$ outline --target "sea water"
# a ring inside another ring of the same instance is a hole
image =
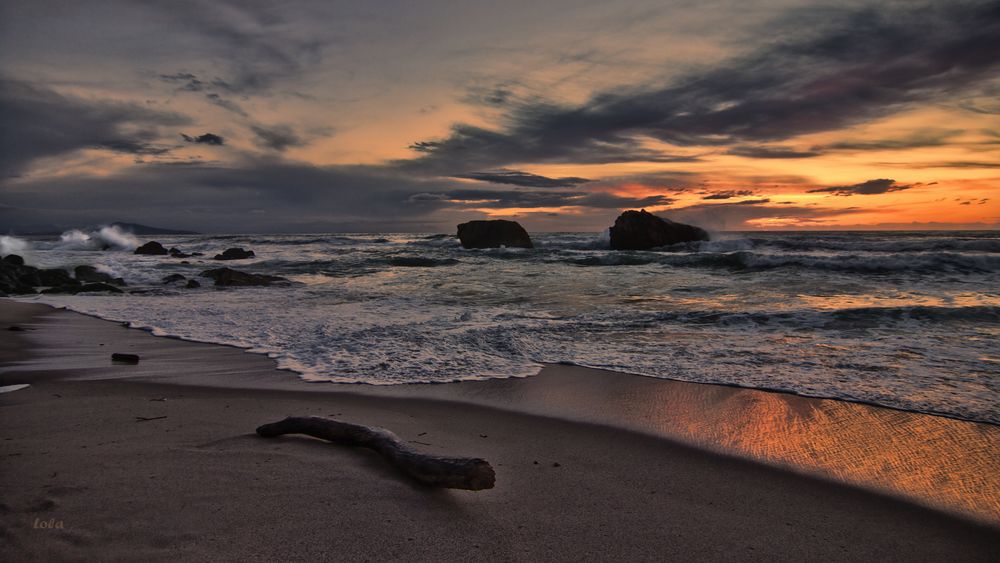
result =
[[[1000,232],[934,232],[720,233],[710,242],[684,244],[648,251],[612,251],[605,233],[533,234],[536,249],[465,250],[453,236],[444,234],[202,235],[154,237],[166,246],[206,255],[187,259],[134,255],[130,250],[144,241],[114,230],[67,233],[61,238],[7,239],[5,245],[24,254],[30,264],[49,268],[90,264],[128,281],[127,294],[26,297],[185,339],[234,345],[269,355],[307,380],[388,384],[531,376],[545,363],[563,362],[654,377],[787,391],[804,395],[858,401],[1000,424]],[[199,272],[222,266],[285,277],[295,282],[291,286],[215,289]],[[212,260],[213,255],[235,245],[256,251],[254,259],[225,262]],[[201,281],[200,290],[162,284],[162,277],[176,273]]]

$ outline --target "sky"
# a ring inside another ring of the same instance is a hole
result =
[[[1000,1],[817,2],[797,0],[436,1],[236,0],[104,1],[0,0],[0,231],[11,232],[54,230],[120,221],[205,232],[451,232],[460,221],[489,218],[516,219],[531,231],[601,231],[624,209],[640,208],[713,230],[840,229],[1000,229]]]

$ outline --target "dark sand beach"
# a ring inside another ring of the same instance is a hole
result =
[[[272,360],[237,349],[162,338],[74,313],[5,300],[0,303],[0,385],[31,383],[30,387],[0,395],[2,478],[0,501],[4,560],[97,560],[485,560],[938,561],[994,561],[1000,558],[1000,503],[997,483],[1000,443],[997,427],[863,405],[733,388],[656,380],[566,366],[550,366],[533,378],[437,385],[371,386],[308,383],[275,368]],[[497,488],[479,492],[429,489],[412,483],[369,451],[335,446],[305,437],[257,438],[255,427],[291,415],[318,415],[387,428],[428,452],[486,457],[497,470]],[[111,352],[138,353],[139,366],[111,365]]]

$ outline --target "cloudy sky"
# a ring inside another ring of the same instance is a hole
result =
[[[792,0],[521,1],[205,1],[0,0],[0,231],[58,229],[119,220],[211,232],[403,231],[449,232],[457,222],[477,218],[513,218],[535,231],[596,231],[608,226],[622,209],[641,208],[714,229],[1000,228],[1000,1],[815,2]]]

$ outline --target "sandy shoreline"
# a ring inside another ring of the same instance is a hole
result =
[[[31,388],[0,395],[3,468],[0,533],[12,560],[119,559],[123,560],[408,559],[570,560],[631,558],[645,560],[997,560],[999,530],[889,497],[685,445],[680,441],[902,494],[996,524],[998,435],[995,427],[859,405],[712,386],[698,386],[556,366],[531,379],[383,388],[330,385],[328,394],[275,368],[272,361],[234,349],[161,338],[81,315],[3,300],[0,304],[0,329],[14,323],[39,330],[6,333],[0,344],[0,385],[30,381]],[[251,435],[255,426],[292,414],[319,414],[385,427],[431,451],[483,456],[497,467],[498,488],[486,492],[432,491],[413,485],[368,452],[330,446],[307,438],[263,440]],[[109,365],[111,351],[138,352],[144,357],[138,368]],[[62,521],[63,529],[35,529],[35,521]]]

